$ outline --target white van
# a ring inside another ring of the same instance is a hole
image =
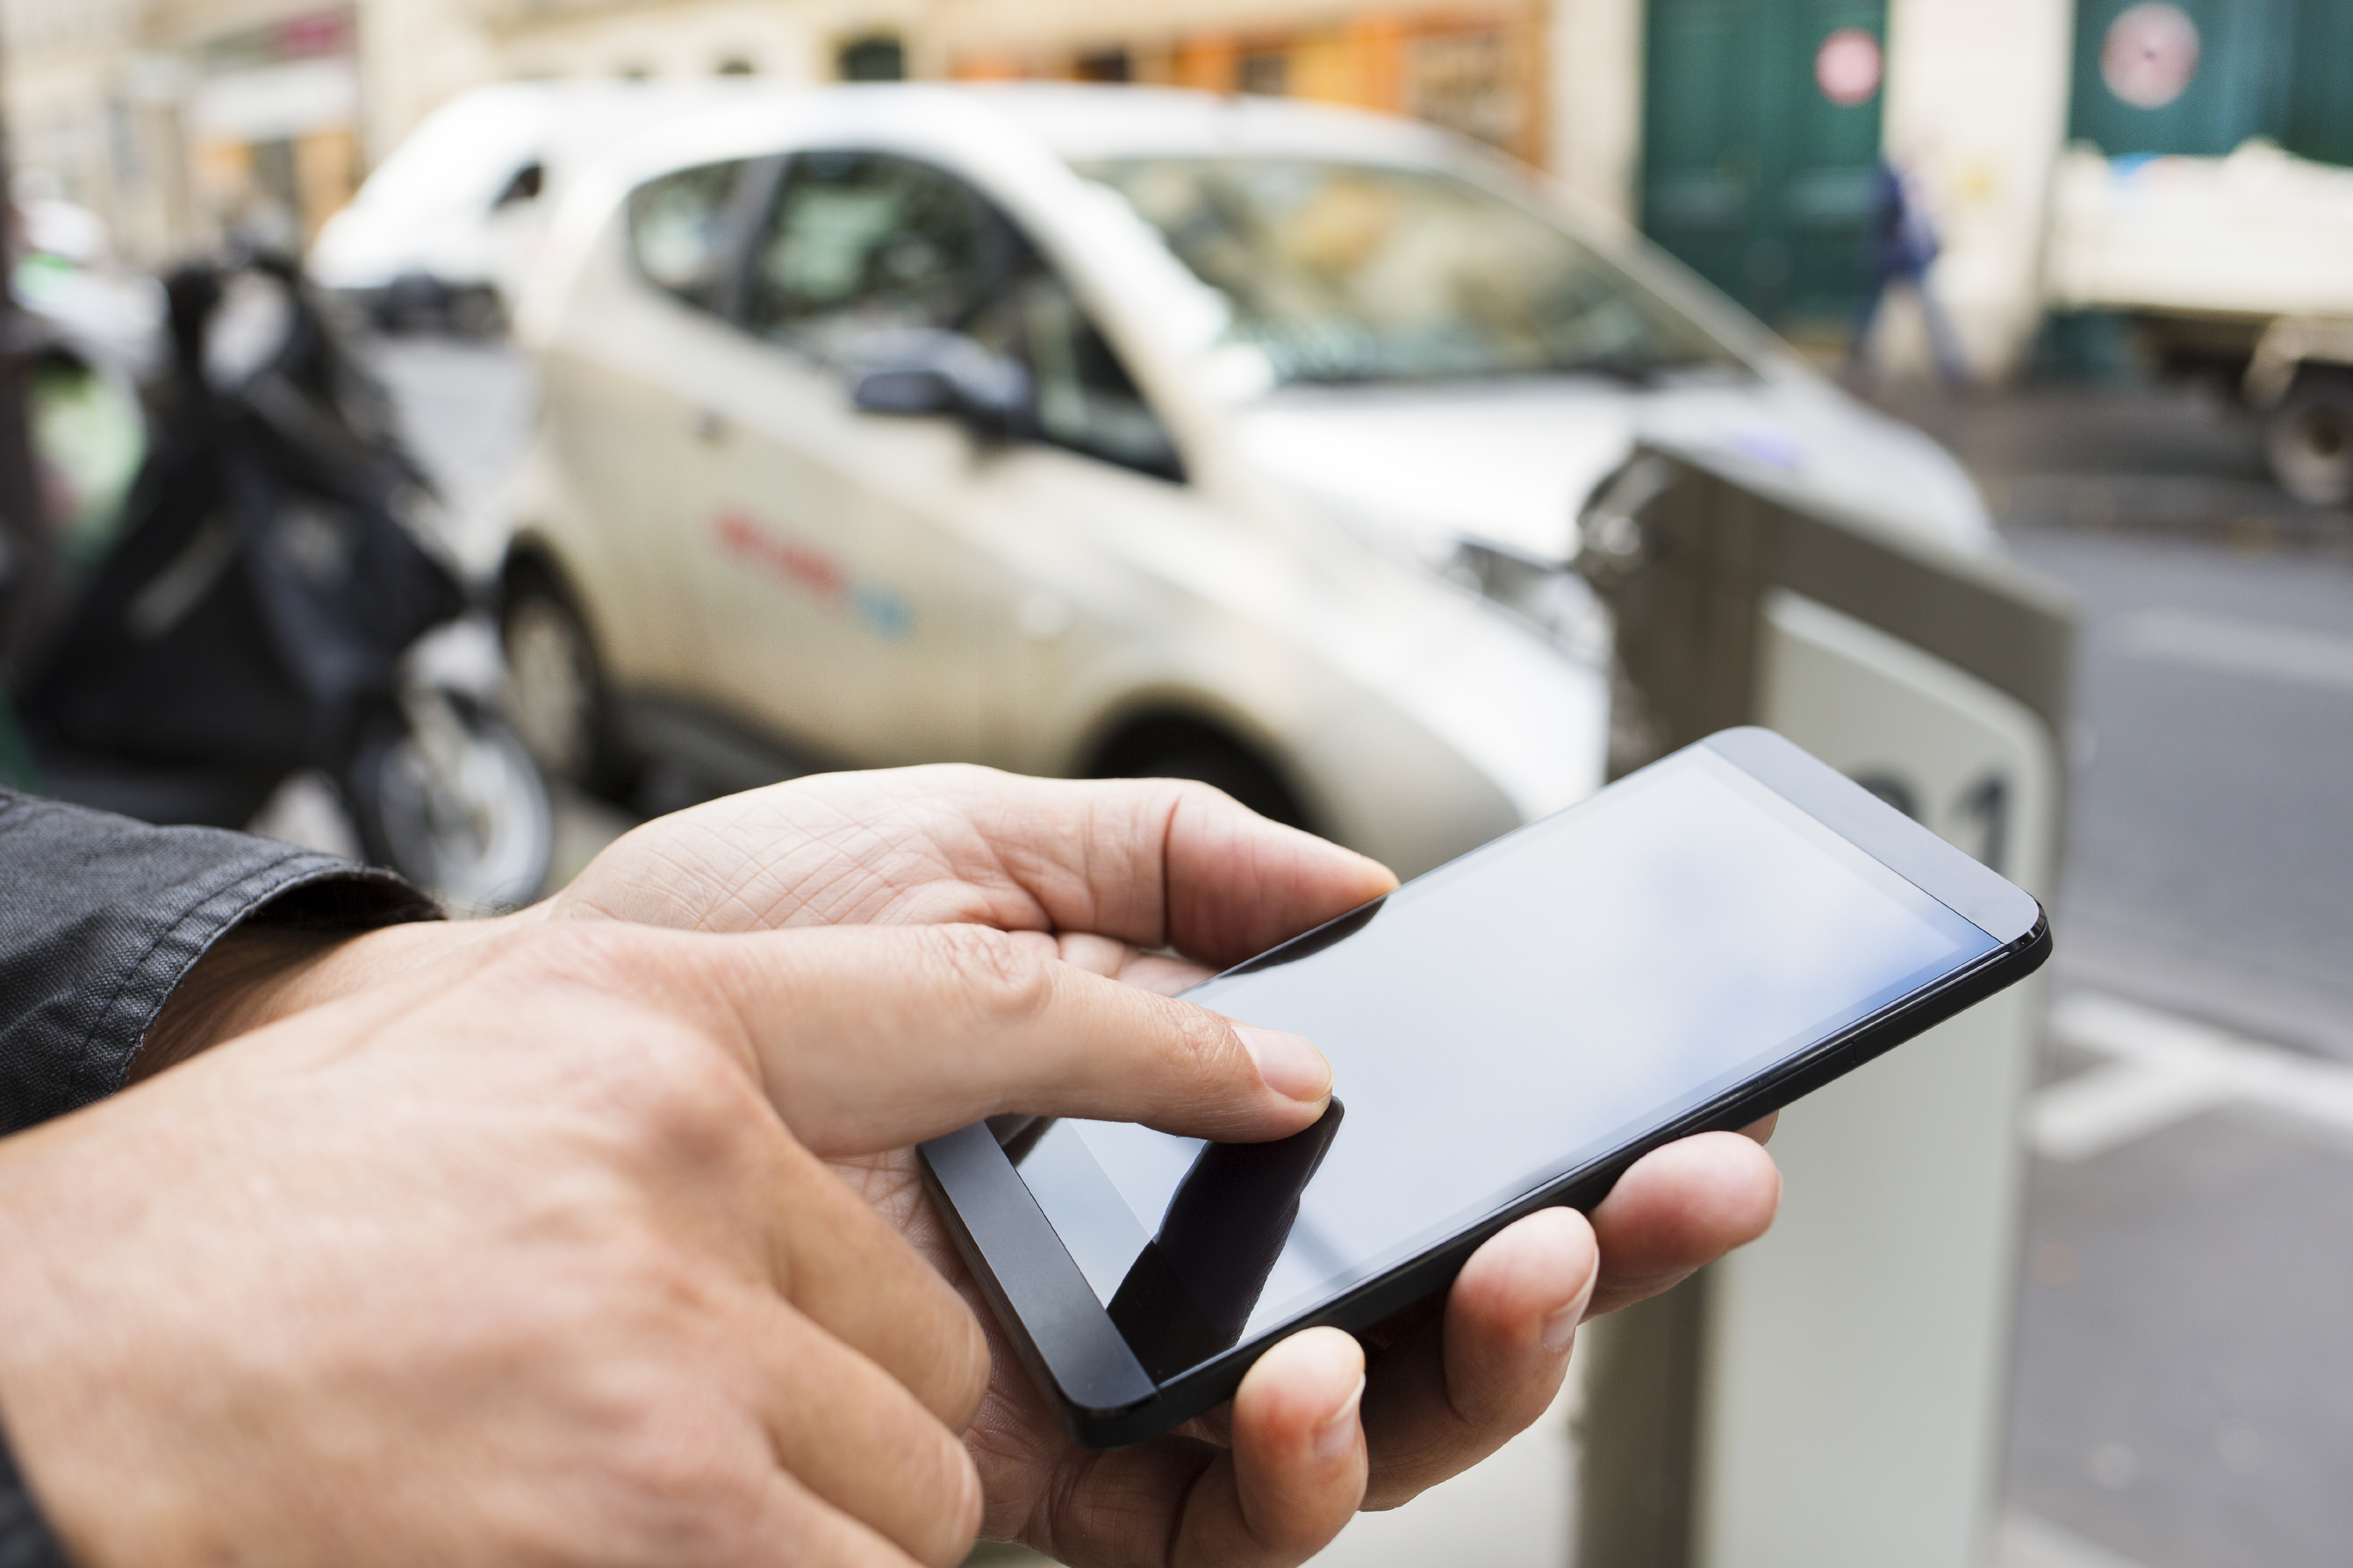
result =
[[[429,115],[371,174],[350,205],[325,222],[305,261],[314,283],[361,306],[380,328],[436,323],[474,335],[496,330],[505,320],[566,178],[598,153],[662,121],[691,113],[731,95],[725,83],[564,82],[501,84],[467,92]]]

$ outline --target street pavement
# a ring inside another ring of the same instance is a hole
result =
[[[2353,512],[2299,505],[2270,484],[2256,424],[2214,387],[2031,390],[1988,403],[1919,402],[1895,409],[1936,434],[1975,470],[2019,555],[2073,592],[2082,615],[2069,835],[2054,917],[2057,1005],[2030,1125],[2036,1152],[2026,1213],[2007,1482],[2010,1568],[2340,1568],[2353,1558]]]
[[[2018,555],[2073,592],[2083,612],[2072,805],[2056,929],[2054,1024],[2030,1121],[2035,1146],[2021,1265],[2000,1568],[2341,1568],[2353,1559],[2353,514],[2297,506],[2268,483],[2253,424],[2212,393],[2039,390],[1989,402],[1897,405],[1957,451],[1979,477]],[[410,339],[376,354],[428,463],[445,475],[471,552],[481,549],[501,470],[529,426],[529,377],[505,350]],[[1566,1559],[1566,1501],[1550,1504],[1525,1538],[1487,1540],[1514,1512],[1505,1500],[1567,1472],[1568,1401],[1528,1439],[1421,1506],[1351,1529],[1335,1563],[1553,1563]],[[565,809],[564,858],[575,868],[628,819],[582,802]]]
[[[2058,1005],[2038,1101],[2015,1359],[2008,1489],[2013,1510],[2069,1533],[2085,1568],[2342,1568],[2353,1553],[2353,517],[2297,507],[2267,487],[2249,421],[2198,398],[2144,399],[2132,426],[2107,398],[2074,405],[2045,395],[1988,415],[1947,438],[1989,468],[1988,490],[2010,500],[2009,535],[2020,555],[2073,591],[2083,615],[2073,790],[2063,879],[2054,917]]]

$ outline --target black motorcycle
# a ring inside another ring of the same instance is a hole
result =
[[[172,369],[157,394],[152,444],[108,544],[30,665],[16,701],[45,793],[158,822],[246,826],[296,780],[324,780],[366,855],[463,908],[524,902],[538,891],[550,862],[553,815],[545,786],[528,753],[497,711],[502,677],[495,631],[421,523],[433,504],[429,486],[395,437],[388,400],[343,348],[289,262],[259,257],[235,264],[185,268],[167,280]]]

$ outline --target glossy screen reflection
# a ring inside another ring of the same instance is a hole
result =
[[[1314,1309],[1543,1184],[1621,1145],[1997,946],[1993,939],[1710,752],[1682,752],[1583,804],[1437,871],[1325,931],[1194,989],[1192,998],[1238,1018],[1305,1035],[1334,1060],[1339,1105],[1314,1129],[1274,1145],[1215,1147],[1126,1124],[1066,1121],[1032,1128],[1007,1146],[1041,1208],[1148,1372],[1162,1381],[1222,1350]]]

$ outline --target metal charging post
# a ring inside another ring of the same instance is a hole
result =
[[[2023,1163],[2019,1121],[2042,1015],[2042,985],[2031,981],[1975,1008],[1785,1111],[1772,1146],[1786,1183],[1774,1232],[1665,1296],[1596,1324],[1590,1339],[1576,1562],[1587,1568],[1981,1568],[1989,1559],[2006,1396]],[[1615,773],[1729,725],[1756,722],[1778,730],[2047,901],[2058,852],[2073,617],[2057,594],[2009,560],[1949,549],[1865,519],[1828,516],[1740,458],[1642,450],[1602,489],[1585,517],[1581,568],[1616,616]]]

